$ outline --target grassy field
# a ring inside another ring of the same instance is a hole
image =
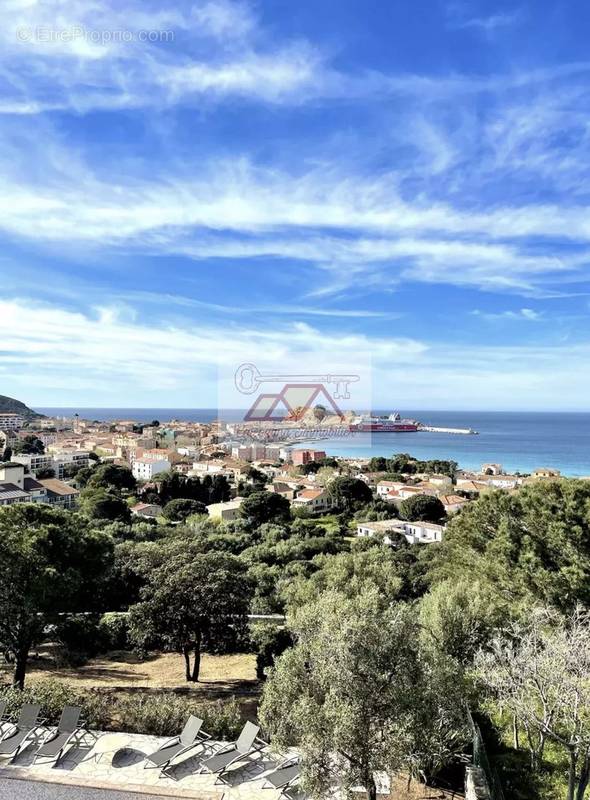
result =
[[[160,688],[181,688],[192,687],[201,692],[209,690],[214,694],[218,690],[256,686],[255,656],[251,654],[221,655],[203,655],[201,665],[201,677],[198,685],[187,684],[184,679],[184,661],[181,655],[174,653],[155,654],[141,661],[133,652],[118,651],[88,661],[85,665],[78,667],[56,666],[50,651],[41,649],[38,658],[31,658],[28,674],[29,679],[55,679],[82,687]]]

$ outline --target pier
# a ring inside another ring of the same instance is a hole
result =
[[[478,432],[471,428],[453,428],[430,426],[420,424],[417,431],[429,432],[433,432],[449,434],[466,435],[477,435]]]

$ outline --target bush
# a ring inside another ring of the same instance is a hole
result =
[[[215,739],[224,740],[234,740],[240,732],[242,723],[239,705],[235,699],[228,701],[219,701],[199,704],[189,698],[170,694],[155,695],[149,694],[138,694],[120,698],[117,704],[117,717],[122,720],[121,728],[128,732],[159,736],[172,736],[178,734],[190,713],[204,720],[203,729]]]
[[[59,656],[63,664],[71,666],[81,666],[90,658],[105,650],[105,643],[100,632],[97,616],[92,614],[81,614],[63,617],[55,628],[55,637],[60,646]]]
[[[40,680],[31,682],[22,691],[14,687],[0,686],[0,698],[7,700],[7,713],[12,716],[16,715],[23,705],[28,703],[39,704],[41,708],[41,716],[45,718],[49,724],[56,724],[64,707],[68,705],[81,706],[83,710],[83,716],[88,725],[95,725],[103,721],[104,715],[93,713],[98,706],[94,699],[82,690],[78,690],[67,684],[52,680]]]
[[[23,691],[7,686],[0,686],[0,699],[7,699],[7,713],[14,717],[25,703],[38,703],[41,707],[41,714],[51,726],[57,723],[65,705],[81,706],[84,725],[95,730],[108,730],[159,736],[169,736],[178,735],[190,713],[204,720],[203,729],[217,740],[234,740],[242,728],[242,718],[239,704],[235,699],[205,703],[198,703],[188,697],[166,694],[139,693],[130,695],[98,694],[53,680],[31,681]]]
[[[106,612],[100,619],[98,626],[98,633],[105,650],[124,650],[131,649],[131,645],[129,633],[129,615],[125,612]]]

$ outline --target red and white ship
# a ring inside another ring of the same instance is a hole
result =
[[[378,416],[364,415],[354,418],[349,427],[350,432],[366,432],[385,433],[408,432],[415,432],[419,430],[420,423],[415,420],[401,418],[400,414],[396,412],[387,416]]]

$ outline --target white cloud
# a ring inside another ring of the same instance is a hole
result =
[[[474,310],[471,314],[492,322],[510,320],[536,322],[541,321],[543,317],[542,313],[529,308],[522,308],[516,311],[512,310],[508,310],[501,312],[486,312],[479,310]]]
[[[573,346],[482,346],[465,343],[460,347],[399,337],[374,337],[343,332],[335,340],[304,322],[265,331],[244,325],[195,326],[137,321],[127,308],[82,313],[28,302],[4,300],[0,302],[0,336],[3,343],[0,364],[4,392],[33,404],[80,405],[178,406],[182,407],[214,405],[217,399],[217,368],[230,377],[239,363],[263,359],[264,364],[289,372],[293,364],[303,371],[355,372],[358,366],[372,364],[373,401],[377,407],[504,408],[542,408],[563,407],[563,385],[567,385],[573,408],[590,392],[590,374],[586,368],[590,354],[590,343]]]

